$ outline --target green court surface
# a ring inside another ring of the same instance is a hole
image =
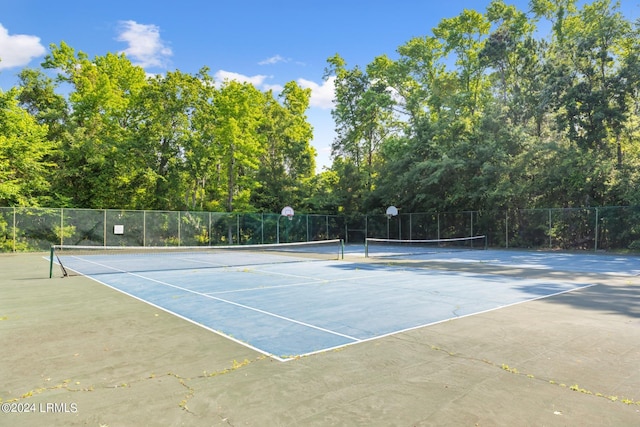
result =
[[[97,426],[142,425],[319,425],[559,425],[640,425],[640,286],[637,258],[594,254],[585,259],[572,254],[466,252],[455,256],[440,254],[406,258],[365,259],[354,248],[342,260],[194,271],[127,273],[48,278],[46,254],[1,254],[0,327],[5,348],[0,370],[1,425],[93,425]],[[356,339],[335,343],[304,333],[308,327]],[[188,312],[216,312],[224,324],[210,325]],[[246,315],[245,309],[263,315],[280,320],[272,324]],[[199,298],[216,302],[212,305],[194,305]],[[243,324],[242,328],[225,330],[226,325]]]

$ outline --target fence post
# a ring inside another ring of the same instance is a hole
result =
[[[409,213],[409,240],[412,240],[413,233],[412,232],[412,213]]]
[[[594,251],[596,251],[597,253],[598,247],[598,241],[599,221],[599,211],[597,207],[595,209],[595,228]]]
[[[364,233],[365,243],[368,236],[368,215],[365,215],[365,235]]]
[[[142,242],[143,240],[143,246],[146,247],[146,210],[143,210],[143,236]]]
[[[348,243],[348,224],[346,220],[345,223],[345,242]]]
[[[177,223],[178,221],[177,228],[178,242],[178,246],[181,246],[181,213],[179,210],[177,213]]]
[[[60,244],[63,245],[64,243],[64,208],[61,208],[60,211]]]
[[[390,230],[389,223],[390,219],[388,215],[387,217],[387,239],[391,238],[390,237]]]
[[[326,233],[326,239],[330,239],[329,230],[329,215],[325,215]]]
[[[548,214],[548,220],[549,224],[548,225],[549,245],[549,249],[553,248],[552,247],[552,230],[551,232],[552,226],[552,214],[551,209],[549,209]]]
[[[104,209],[103,214],[103,246],[107,247],[107,211],[108,210]]]
[[[505,248],[508,249],[509,245],[509,239],[508,241],[509,236],[508,227],[509,226],[508,219],[508,209],[506,209],[505,212]]]
[[[16,208],[14,205],[13,210],[13,252],[16,252],[17,246],[16,239],[17,241],[16,224],[16,216],[17,216],[16,212]]]

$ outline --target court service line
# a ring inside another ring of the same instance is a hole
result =
[[[599,284],[589,284],[579,285],[574,288],[559,291],[551,294],[534,297],[530,299],[508,303],[479,311],[447,318],[409,327],[386,333],[361,339],[355,342],[335,346],[301,354],[297,357],[305,357],[347,347],[354,345],[373,341],[392,336],[397,336],[405,333],[424,328],[474,316],[481,315],[495,311],[552,297],[587,289],[598,285]],[[289,358],[281,361],[287,362],[296,358]]]
[[[326,279],[315,279],[310,277],[282,274],[285,276],[291,276],[299,278],[303,278],[313,280],[311,281],[294,283],[282,285],[278,285],[258,287],[216,291],[208,292],[207,295],[212,295],[245,292],[249,291],[266,290],[285,288],[292,287],[312,285],[321,285],[330,283],[350,281],[362,279],[369,279],[370,275],[344,278]],[[383,273],[376,274],[376,277],[394,274],[391,272],[385,274]],[[280,273],[276,273],[273,275],[277,275]],[[367,285],[370,286],[377,286],[375,285]],[[253,271],[259,271],[258,269]]]
[[[303,275],[292,274],[288,273],[281,273],[264,270],[254,268],[255,266],[264,265],[262,264],[251,264],[253,265],[239,266],[229,266],[236,271],[250,273],[255,272],[262,273],[268,275],[278,276],[299,278],[317,281],[322,283],[323,279],[316,278]]]
[[[257,263],[241,265],[234,265],[198,260],[193,258],[185,257],[181,257],[177,259],[179,259],[200,264],[209,265],[216,267],[232,269],[232,270],[241,271],[247,269],[252,269],[248,272],[255,271],[270,274],[286,276],[309,279],[322,280],[320,279],[314,279],[316,278],[300,275],[291,274],[283,273],[275,273],[257,269],[253,268],[256,266],[262,266],[266,264],[262,263]],[[284,263],[296,263],[302,261],[288,261]]]
[[[357,342],[361,339],[354,337],[304,322],[283,316],[260,309],[242,304],[196,291],[144,276],[98,263],[93,261],[86,261],[88,262],[97,265],[136,277],[180,290],[200,296],[212,299],[232,305],[253,311],[303,326],[348,339]]]

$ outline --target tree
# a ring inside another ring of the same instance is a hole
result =
[[[442,20],[433,30],[434,36],[441,40],[444,55],[454,54],[455,63],[457,67],[456,74],[458,86],[455,90],[454,96],[449,98],[449,107],[457,114],[474,116],[481,108],[488,84],[480,58],[480,54],[485,42],[485,36],[489,33],[490,23],[481,13],[471,10],[465,10],[456,17]]]
[[[58,80],[71,84],[72,88],[69,97],[71,112],[66,123],[62,148],[64,155],[60,165],[61,169],[59,182],[62,187],[56,191],[71,199],[76,206],[99,208],[117,207],[126,208],[139,206],[141,194],[147,175],[139,173],[138,160],[134,147],[129,147],[128,143],[132,140],[131,133],[135,127],[130,110],[131,103],[147,82],[144,69],[135,66],[122,54],[118,55],[110,54],[90,60],[83,52],[76,52],[63,42],[60,46],[52,45],[43,65],[44,68],[60,70]]]
[[[345,161],[339,164],[348,166],[346,170],[354,178],[358,176],[356,185],[351,185],[355,199],[364,200],[364,192],[370,192],[374,186],[376,156],[380,146],[386,138],[395,132],[395,123],[393,113],[393,107],[394,103],[389,88],[384,81],[377,79],[372,79],[357,66],[351,70],[347,70],[345,61],[338,55],[328,59],[329,66],[324,75],[335,75],[335,95],[336,107],[332,112],[336,125],[337,136],[332,146],[332,152],[334,159],[342,157]],[[364,206],[353,205],[354,210]]]
[[[505,108],[504,117],[497,120],[507,120],[511,126],[528,126],[533,118],[535,127],[531,130],[540,136],[546,111],[545,101],[542,96],[543,66],[545,43],[534,39],[535,24],[528,19],[525,13],[518,10],[513,6],[508,6],[501,0],[493,0],[487,8],[487,18],[494,27],[479,54],[481,63],[494,72],[490,76],[494,93],[494,100]]]
[[[47,125],[48,129],[48,139],[52,141],[61,141],[65,132],[64,125],[68,119],[69,115],[69,108],[66,100],[63,96],[56,93],[56,86],[51,78],[47,77],[41,70],[25,68],[19,73],[20,85],[20,90],[17,98],[21,107],[28,111],[39,123]]]
[[[70,112],[68,104],[65,98],[55,92],[56,84],[40,70],[26,68],[19,73],[20,83],[17,97],[20,107],[25,109],[34,119],[37,123],[46,126],[47,132],[46,140],[55,147],[43,160],[48,163],[62,166],[64,159],[64,152],[59,149],[67,136],[67,126]],[[49,177],[50,181],[50,193],[49,206],[64,206],[72,202],[66,191],[59,191],[65,188],[67,184],[59,173],[51,173]]]
[[[311,91],[300,87],[294,82],[288,82],[280,95],[281,102],[273,98],[270,92],[265,95],[265,107],[258,131],[265,144],[265,148],[257,176],[259,186],[252,194],[253,204],[260,210],[267,212],[277,212],[286,204],[302,207],[305,194],[308,189],[308,180],[315,174],[315,150],[310,144],[313,134],[313,130],[306,117]]]
[[[147,179],[147,189],[143,194],[146,206],[158,209],[178,209],[202,207],[209,202],[209,197],[216,197],[206,193],[210,188],[209,178],[214,157],[213,139],[211,127],[212,115],[209,107],[214,93],[213,83],[204,68],[198,75],[191,75],[176,71],[153,77],[141,91],[134,105],[136,128],[130,144],[140,158],[138,172]]]
[[[47,125],[39,124],[28,111],[19,107],[18,102],[19,92],[14,89],[7,92],[0,91],[0,148],[0,205],[7,206],[30,206],[49,205],[52,200],[48,195],[51,174],[53,165],[45,160],[51,156],[55,148],[54,144],[47,140]]]
[[[595,149],[607,156],[612,152],[611,148],[618,146],[623,123],[628,115],[628,94],[636,86],[637,78],[632,78],[625,68],[625,59],[619,54],[623,45],[630,36],[631,27],[615,9],[609,0],[597,0],[583,8],[580,12],[567,18],[563,27],[563,43],[557,43],[557,67],[562,67],[562,60],[570,61],[565,67],[570,67],[571,71],[566,77],[557,79],[559,123],[566,132],[569,139],[584,149]],[[622,162],[621,150],[617,148],[619,166]]]
[[[213,134],[218,145],[216,154],[219,162],[220,177],[226,177],[226,195],[225,206],[227,213],[236,210],[250,210],[250,195],[256,184],[255,175],[260,166],[259,159],[264,155],[265,143],[259,136],[257,132],[264,107],[265,99],[264,94],[256,89],[253,85],[234,81],[225,81],[214,95],[213,108],[214,127]]]

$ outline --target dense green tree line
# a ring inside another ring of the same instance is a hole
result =
[[[342,183],[354,189],[351,209],[369,211],[393,204],[408,212],[506,209],[510,207],[568,207],[637,204],[640,200],[639,182],[640,152],[640,24],[627,21],[619,11],[619,4],[606,0],[597,0],[578,9],[576,0],[530,0],[530,12],[521,11],[501,0],[492,1],[484,14],[467,9],[454,18],[443,19],[430,35],[414,38],[398,48],[398,59],[380,56],[365,67],[347,68],[345,60],[338,55],[329,60],[328,74],[336,76],[336,107],[333,113],[339,134],[332,149],[339,160],[333,163]],[[550,24],[550,34],[540,35],[541,23]]]
[[[195,75],[174,71],[162,76],[148,77],[143,69],[135,66],[123,55],[110,54],[92,59],[65,44],[52,45],[41,69],[25,69],[19,75],[21,85],[1,95],[0,205],[177,210],[245,211],[280,211],[283,201],[300,206],[309,200],[315,181],[315,151],[311,145],[312,129],[306,117],[311,92],[292,82],[287,83],[277,98],[270,92],[261,92],[252,85],[235,81],[214,82],[205,67]],[[49,69],[58,73],[54,80],[46,76]]]
[[[277,212],[285,204],[292,204],[300,211],[332,213],[375,212],[393,203],[405,212],[503,209],[511,207],[567,207],[640,204],[640,22],[629,22],[612,0],[597,0],[579,7],[576,0],[530,0],[527,12],[498,0],[493,0],[485,11],[464,10],[457,16],[443,20],[427,35],[411,39],[399,47],[394,59],[381,55],[365,66],[352,67],[338,54],[328,59],[326,77],[335,76],[333,166],[316,176],[311,128],[306,117],[311,92],[290,81],[278,96],[235,81],[214,82],[206,67],[193,76],[177,71],[150,78],[123,55],[109,54],[91,59],[63,43],[52,46],[40,69],[23,69],[18,86],[0,95],[0,205],[28,205],[109,208]],[[59,74],[54,80],[46,76],[54,70]]]

